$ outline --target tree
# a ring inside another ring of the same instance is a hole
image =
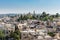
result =
[[[53,17],[50,16],[49,19],[51,21],[53,21]]]
[[[20,33],[17,29],[17,32],[11,32],[10,35],[11,38],[14,38],[14,40],[20,40],[21,36],[20,37]]]
[[[56,35],[52,32],[48,32],[48,36],[49,34],[52,38],[53,37]]]
[[[11,31],[9,36],[12,37],[14,37],[14,33],[15,32]]]
[[[15,40],[20,40],[20,36],[18,35],[16,34],[18,33],[12,32],[10,33],[10,37],[14,39]]]
[[[47,17],[45,17],[41,19],[44,21],[47,21]]]
[[[43,12],[42,15],[42,17],[46,17],[46,12]]]
[[[56,13],[56,17],[59,17],[59,13]]]
[[[20,20],[23,20],[23,15],[21,14],[19,18],[17,19],[18,23]]]
[[[34,16],[33,14],[32,19],[36,19],[35,14]]]
[[[3,40],[5,36],[2,30],[0,30],[0,39]]]
[[[14,40],[20,40],[21,36],[21,34],[18,28],[19,27],[15,25],[15,31],[14,32],[12,31],[11,30],[10,37],[14,38]]]

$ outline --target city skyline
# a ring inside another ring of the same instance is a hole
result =
[[[60,13],[60,7],[59,9],[60,5],[60,0],[0,0],[0,14],[4,13],[2,14],[9,13],[26,13],[31,12],[31,13],[35,10],[36,13],[42,13],[44,11],[51,14]]]

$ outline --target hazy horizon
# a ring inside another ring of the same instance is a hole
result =
[[[13,13],[26,13],[30,12],[33,13],[34,9],[36,13],[42,13],[44,11],[48,13],[53,14],[60,13],[60,0],[0,0],[0,14]]]

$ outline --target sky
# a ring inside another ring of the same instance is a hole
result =
[[[0,0],[0,14],[4,13],[2,14],[9,13],[26,13],[31,12],[32,14],[34,10],[36,13],[42,13],[43,11],[47,13],[52,14],[60,13],[60,0]]]

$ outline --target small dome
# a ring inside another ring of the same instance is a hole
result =
[[[46,34],[45,38],[51,38],[51,36],[47,35]]]
[[[43,39],[43,37],[42,36],[38,36],[38,39]]]

